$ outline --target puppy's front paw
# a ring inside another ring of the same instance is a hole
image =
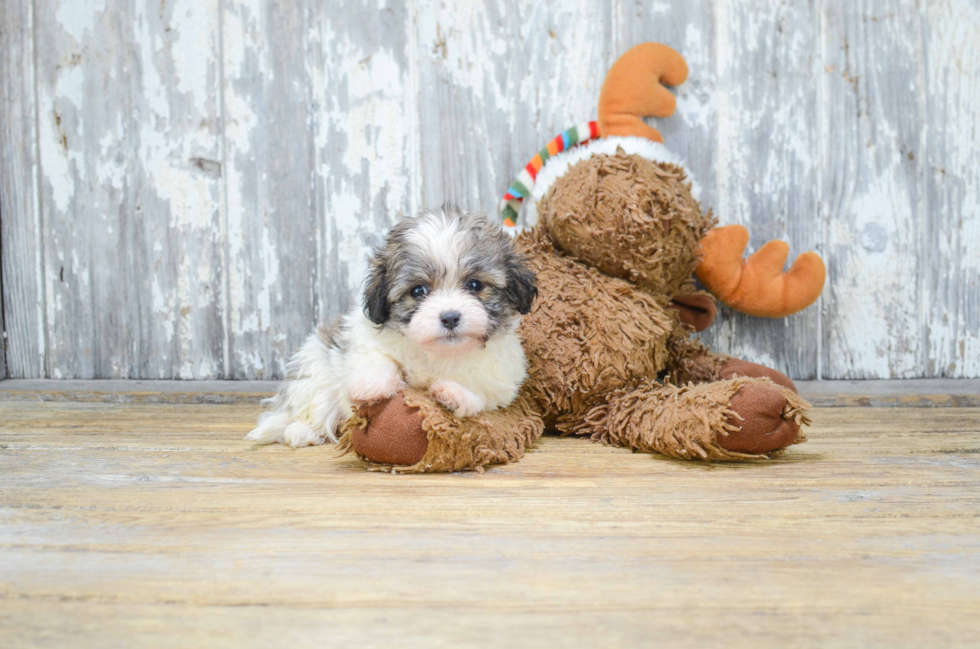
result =
[[[292,422],[283,432],[283,442],[288,445],[295,448],[323,444],[326,438],[308,425],[302,422]]]
[[[393,364],[376,365],[358,371],[351,377],[348,387],[348,396],[351,402],[357,405],[378,402],[392,397],[405,387],[399,368]]]
[[[430,386],[430,392],[435,400],[448,409],[458,418],[472,417],[482,411],[484,407],[483,401],[476,395],[455,381],[443,379],[435,382]]]

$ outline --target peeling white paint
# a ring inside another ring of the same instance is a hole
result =
[[[79,119],[84,91],[85,76],[83,70],[77,66],[58,68],[54,89],[44,86],[39,89],[39,103],[46,108],[39,112],[39,142],[44,178],[51,188],[51,196],[59,212],[66,213],[75,193],[75,178],[85,182],[87,174],[83,151],[80,142],[85,138],[85,120]]]
[[[251,138],[258,124],[258,116],[246,97],[239,95],[234,84],[226,81],[223,90],[225,111],[224,124],[227,156],[225,173],[229,176],[226,186],[226,203],[228,230],[228,306],[230,313],[226,335],[234,336],[259,331],[258,313],[245,313],[247,307],[245,281],[250,275],[250,269],[241,265],[244,254],[246,233],[243,220],[248,216],[242,191],[242,179],[237,177],[235,161],[240,157],[247,159],[251,153]],[[248,25],[244,24],[240,15],[248,9],[236,2],[234,7],[225,13],[223,18],[224,72],[227,79],[236,79],[242,74],[248,49],[246,38],[248,32],[258,30],[254,20]],[[252,5],[252,15],[257,17],[259,7]]]
[[[410,92],[405,85],[405,76],[391,54],[379,49],[371,55],[363,65],[365,69],[352,73],[349,79],[348,109],[342,111],[334,100],[326,114],[333,126],[347,135],[347,146],[343,155],[343,162],[351,175],[361,175],[364,162],[371,163],[369,194],[376,197],[383,189],[390,190],[387,199],[392,205],[402,205],[406,200],[405,184],[398,181],[405,164],[404,154],[408,132],[403,128],[406,118],[403,107],[403,98]],[[321,134],[320,142],[326,147],[326,142]]]
[[[336,27],[328,14],[312,34],[312,41],[328,59],[339,61],[338,65],[313,68],[313,102],[325,108],[312,129],[317,160],[316,173],[328,192],[321,228],[323,241],[317,247],[319,257],[329,256],[332,265],[322,267],[320,318],[338,316],[348,304],[357,303],[371,244],[377,241],[377,234],[398,216],[413,211],[420,202],[414,189],[422,184],[408,172],[417,166],[417,134],[411,126],[416,121],[412,70],[404,63],[410,53],[392,43],[374,42]]]
[[[486,97],[505,97],[505,90],[494,76],[484,73],[488,63],[507,54],[509,44],[506,40],[492,37],[494,30],[485,7],[480,3],[464,2],[420,12],[418,26],[419,41],[433,65],[438,65],[448,76],[453,86],[470,91],[476,101],[484,101]]]
[[[980,208],[980,112],[978,108],[980,89],[980,14],[975,3],[965,0],[951,0],[946,2],[929,3],[926,9],[927,41],[926,58],[929,72],[924,81],[933,123],[927,127],[927,136],[937,151],[925,159],[929,209],[937,214],[940,255],[937,281],[925,284],[920,320],[928,327],[926,356],[933,365],[931,373],[955,377],[980,376],[980,220],[977,213]]]
[[[172,17],[168,27],[175,36],[168,49],[174,63],[176,89],[180,94],[192,96],[209,88],[209,75],[213,73],[214,55],[217,45],[216,22],[214,14],[217,7],[210,2],[180,2],[171,6]]]
[[[696,83],[687,83],[675,89],[677,100],[677,115],[683,119],[685,128],[698,129],[707,132],[711,131],[716,119],[716,96],[714,85],[708,83],[713,72],[713,62],[697,55],[702,49],[701,44],[706,37],[698,25],[690,24],[685,29],[684,52],[695,53],[686,55],[690,72],[688,77]]]
[[[93,33],[98,16],[106,11],[106,0],[90,0],[86,2],[68,1],[58,3],[56,13],[56,20],[60,27],[79,43],[83,42],[87,34]]]
[[[276,247],[268,238],[268,230],[263,230],[262,235],[259,258],[263,266],[262,280],[256,298],[259,331],[267,331],[273,324],[271,303],[271,294],[278,287],[279,273],[279,258]]]
[[[858,4],[713,1],[710,6],[576,0],[565,3],[463,3],[456,6],[361,0],[340,4],[298,3],[273,8],[260,0],[175,0],[107,9],[107,2],[55,0],[38,9],[37,150],[45,256],[38,293],[39,354],[50,356],[52,376],[130,375],[138,362],[131,350],[154,350],[148,373],[154,377],[218,377],[226,363],[236,378],[275,377],[310,325],[296,314],[331,315],[357,300],[369,248],[396,217],[447,197],[490,210],[514,174],[546,141],[568,125],[592,118],[607,64],[637,39],[653,38],[679,46],[688,58],[692,80],[677,90],[678,116],[656,122],[704,166],[705,191],[722,223],[745,223],[753,232],[753,247],[772,237],[823,250],[832,271],[820,314],[814,310],[774,324],[725,314],[711,334],[715,348],[774,365],[812,371],[812,347],[824,346],[825,377],[980,376],[980,95],[980,8],[971,0],[938,0],[896,16],[885,0]],[[125,301],[114,330],[104,313]],[[296,125],[281,125],[277,112],[301,116]]]
[[[913,217],[903,189],[896,178],[886,173],[869,182],[854,198],[851,205],[845,246],[833,248],[848,257],[848,272],[853,276],[851,281],[834,285],[834,299],[839,305],[831,341],[833,348],[843,347],[847,349],[847,363],[875,376],[915,377],[919,371],[916,302],[916,283],[917,265],[909,262],[915,250],[908,240],[913,231]],[[860,244],[860,233],[868,223],[887,227],[889,242],[883,251],[869,254]],[[905,347],[897,352],[891,347],[900,341]],[[855,345],[852,341],[867,339],[867,344]]]

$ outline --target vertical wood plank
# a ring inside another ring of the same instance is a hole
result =
[[[597,96],[612,55],[612,17],[616,8],[611,0],[585,0],[548,4],[527,0],[500,0],[495,2],[448,5],[424,3],[418,7],[418,30],[415,56],[419,62],[419,88],[423,200],[430,207],[449,199],[468,209],[493,212],[510,182],[538,149],[566,127],[596,117]]]
[[[926,222],[922,165],[925,155],[924,65],[920,13],[899,0],[857,0],[845,4],[826,0],[819,3],[823,56],[821,75],[822,185],[822,212],[826,230],[829,289],[824,292],[823,330],[826,335],[823,350],[824,379],[903,378],[922,376],[925,372],[922,311],[920,284],[926,230],[938,224]]]
[[[226,180],[227,209],[229,328],[229,374],[236,379],[280,379],[289,356],[297,349],[314,323],[314,290],[317,274],[313,193],[314,150],[312,146],[310,104],[311,81],[306,65],[305,37],[309,15],[305,3],[274,4],[257,0],[230,0],[224,3],[222,18],[226,155],[228,172]]]
[[[58,378],[200,378],[221,376],[223,331],[220,294],[220,135],[217,52],[217,0],[192,3],[114,0],[37,0],[38,74],[39,129],[49,375]]]
[[[610,63],[630,46],[650,39],[671,44],[687,56],[692,76],[678,91],[678,115],[657,122],[669,147],[686,157],[722,223],[744,222],[752,231],[751,249],[774,237],[790,240],[793,255],[810,248],[824,252],[831,273],[821,304],[787,320],[763,321],[725,311],[705,337],[715,349],[773,365],[799,378],[882,378],[980,375],[980,162],[975,135],[980,125],[980,7],[970,0],[936,0],[911,8],[899,0],[801,2],[712,0],[679,4],[592,0],[552,3],[506,0],[443,6],[433,2],[270,3],[259,0],[177,0],[40,0],[0,5],[0,272],[7,346],[0,354],[11,376],[83,378],[277,378],[314,322],[332,319],[357,301],[367,252],[396,217],[449,199],[472,209],[494,210],[500,194],[534,151],[565,126],[594,117],[599,88]]]
[[[817,168],[818,134],[814,126],[817,116],[817,91],[814,76],[817,64],[818,25],[814,8],[808,3],[778,1],[717,0],[713,9],[716,22],[716,81],[717,129],[714,161],[717,181],[715,211],[721,225],[740,223],[750,229],[749,253],[773,238],[789,241],[791,260],[804,251],[818,249],[822,234]],[[703,336],[716,350],[769,365],[799,379],[817,378],[819,339],[819,303],[795,315],[779,320],[752,318],[723,307],[713,327]]]
[[[414,26],[413,4],[393,1],[381,3],[359,0],[328,8],[318,2],[312,2],[306,35],[312,100],[310,115],[315,164],[313,180],[317,254],[316,320],[328,323],[358,303],[369,251],[398,217],[416,212],[420,206],[421,177],[419,152],[417,68],[412,49]]]
[[[0,379],[4,379],[8,377],[6,358],[7,335],[6,334],[3,299],[2,291],[3,281],[2,263],[0,263]],[[2,259],[2,240],[0,240],[0,259]],[[2,212],[0,212],[0,228],[2,228]]]
[[[2,261],[0,261],[0,380],[7,378],[8,374],[6,359],[7,336],[5,322],[3,294],[3,268]],[[2,260],[3,251],[2,240],[2,236],[0,236],[0,260]],[[2,211],[0,211],[0,232],[2,232],[2,224],[3,216]]]
[[[926,155],[918,157],[925,169],[926,217],[921,264],[923,294],[921,327],[925,338],[925,365],[920,368],[925,376],[980,377],[980,4],[966,0],[942,0],[926,3],[925,16]]]
[[[662,134],[666,146],[685,160],[688,169],[702,188],[701,203],[706,208],[717,207],[717,177],[715,160],[717,151],[717,90],[716,24],[714,3],[709,0],[671,4],[664,2],[650,3],[631,0],[619,0],[621,6],[617,14],[615,58],[642,42],[658,42],[671,46],[683,55],[689,66],[688,81],[673,90],[677,98],[677,110],[671,118],[649,121]]]
[[[0,2],[0,275],[3,279],[2,310],[6,339],[0,352],[1,377],[6,373],[15,378],[39,378],[45,376],[45,351],[43,313],[43,285],[40,279],[41,257],[41,228],[38,202],[37,171],[37,137],[35,113],[34,54],[34,16],[31,2]]]

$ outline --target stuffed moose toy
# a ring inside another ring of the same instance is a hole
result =
[[[687,62],[670,47],[647,42],[630,50],[610,69],[599,97],[598,120],[564,131],[533,158],[505,195],[500,208],[505,227],[513,228],[524,200],[526,228],[515,241],[537,275],[539,297],[519,328],[528,361],[528,376],[516,401],[506,408],[459,420],[423,392],[408,390],[383,403],[363,407],[346,425],[340,445],[379,468],[407,472],[482,471],[486,465],[517,461],[545,430],[588,437],[606,444],[690,460],[745,460],[763,458],[800,441],[808,407],[789,378],[774,369],[713,353],[690,335],[707,327],[715,317],[715,299],[695,287],[693,274],[721,301],[740,312],[763,317],[783,317],[811,305],[823,289],[825,265],[815,253],[801,254],[789,270],[783,273],[789,246],[772,240],[747,259],[742,258],[750,236],[743,226],[715,227],[715,218],[699,206],[697,187],[678,158],[663,145],[661,135],[640,116],[669,117],[675,110],[675,98],[662,84],[677,86],[687,78]]]

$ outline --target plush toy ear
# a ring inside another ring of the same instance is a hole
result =
[[[730,307],[747,314],[760,317],[783,317],[800,311],[816,301],[823,288],[826,272],[822,259],[814,252],[806,252],[798,256],[788,271],[783,272],[789,249],[788,244],[779,240],[768,242],[746,260],[741,257],[749,241],[749,233],[742,225],[732,225],[710,230],[701,242],[701,260],[695,274],[709,291]]]
[[[388,294],[390,289],[387,270],[387,260],[382,251],[378,250],[373,256],[371,266],[366,283],[362,301],[363,310],[366,316],[375,324],[380,325],[387,321],[390,313]]]
[[[536,276],[526,265],[522,258],[515,256],[509,265],[507,273],[507,283],[503,293],[520,314],[525,315],[530,312],[534,300],[537,296]]]
[[[688,74],[688,67],[683,57],[670,47],[655,43],[643,43],[632,48],[620,57],[608,72],[600,93],[598,108],[599,131],[602,137],[615,136],[640,136],[656,142],[664,142],[658,131],[643,122],[642,116],[669,117],[676,109],[676,98],[661,83],[676,86],[684,82]]]
[[[673,298],[669,306],[677,311],[679,320],[684,324],[689,326],[696,332],[704,331],[712,324],[717,314],[717,309],[713,297],[701,292],[689,294],[678,295]]]

